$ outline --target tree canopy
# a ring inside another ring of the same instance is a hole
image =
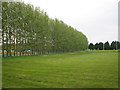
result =
[[[88,42],[87,38],[83,33],[78,31],[74,28],[70,26],[69,26],[62,21],[57,19],[51,19],[47,14],[47,13],[41,10],[37,7],[33,7],[32,5],[18,2],[3,2],[2,5],[2,42],[2,47],[3,56],[12,56],[31,55],[44,54],[62,52],[68,52],[73,51],[84,50],[88,48]]]
[[[108,41],[104,43],[103,42],[95,43],[95,45],[92,43],[89,44],[89,49],[92,50],[116,50],[120,49],[120,42],[118,41],[112,41],[110,44]]]

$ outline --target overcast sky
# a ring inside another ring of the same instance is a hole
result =
[[[61,20],[68,25],[73,26],[71,27],[75,28],[80,31],[87,36],[89,43],[104,42],[108,41],[110,42],[116,40],[118,40],[118,1],[120,0],[21,0],[25,2],[25,3],[29,3],[35,6],[39,7],[43,10],[48,14],[50,18],[57,18],[60,20]]]

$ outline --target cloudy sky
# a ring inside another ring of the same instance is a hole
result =
[[[68,25],[69,25],[75,28],[80,31],[87,36],[89,43],[91,42],[93,43],[100,42],[104,42],[108,41],[110,42],[116,40],[118,40],[118,1],[120,0],[21,0],[25,2],[25,3],[29,3],[35,6],[39,7],[43,10],[48,14],[50,18],[58,18],[58,19],[63,21],[64,22]]]

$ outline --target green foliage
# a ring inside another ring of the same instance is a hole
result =
[[[99,50],[103,50],[104,48],[103,44],[104,45],[101,41],[99,44]]]
[[[99,44],[97,42],[95,45],[95,49],[98,50],[99,50]]]
[[[110,46],[108,40],[106,43],[105,41],[104,48],[106,50],[110,50]]]
[[[3,75],[2,79],[3,83],[3,88],[118,88],[118,52],[116,51],[101,51],[97,50],[99,51],[85,51],[66,53],[55,54],[43,55],[28,56],[24,56],[18,57],[20,56],[10,57],[4,57],[3,60],[3,66],[2,71],[3,69],[2,76]]]
[[[111,44],[111,49],[118,50],[116,49],[120,49],[120,42],[116,41],[113,41]]]
[[[117,42],[117,49],[120,49],[120,42]]]
[[[74,51],[83,50],[87,49],[88,45],[88,41],[85,35],[75,29],[70,26],[67,25],[63,22],[57,19],[53,20],[54,19],[49,18],[46,12],[42,11],[37,7],[35,8],[31,5],[27,5],[23,3],[13,2],[4,2],[2,7],[2,11],[3,17],[2,16],[3,24],[3,29],[2,33],[3,41],[3,56],[14,56],[31,55],[44,54],[60,52],[65,52]],[[29,52],[29,53],[26,52],[30,51]]]
[[[104,43],[101,43],[103,42],[97,43],[95,45],[91,43],[89,45],[89,49],[92,50],[94,49],[99,50],[119,50],[120,48],[120,42],[118,41],[113,41],[110,45],[109,42],[108,41]]]
[[[95,47],[93,43],[90,43],[89,45],[89,49],[92,50],[94,50]]]

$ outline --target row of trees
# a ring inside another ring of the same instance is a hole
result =
[[[0,47],[2,43],[2,2],[0,2]],[[1,51],[1,46],[0,49]]]
[[[78,31],[72,27],[65,24],[64,22],[57,19],[53,19],[49,18],[45,11],[40,10],[37,6],[36,8],[31,5],[22,3],[14,2],[5,2],[3,3],[2,4],[2,47],[3,57],[6,56],[14,56],[31,55],[44,54],[62,52],[68,52],[73,51],[84,50],[88,48],[88,41],[85,35]]]
[[[89,49],[92,50],[116,50],[120,49],[120,42],[118,41],[114,41],[110,44],[108,41],[104,43],[101,43],[103,42],[97,43],[95,45],[92,43],[89,44]]]

